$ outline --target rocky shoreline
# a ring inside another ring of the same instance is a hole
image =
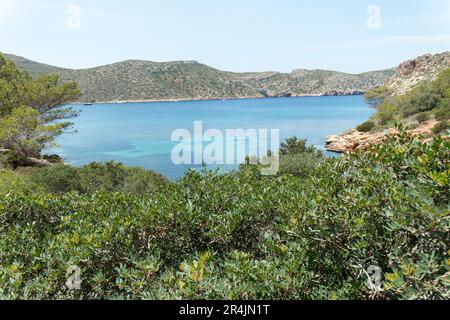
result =
[[[327,137],[325,142],[326,144],[325,148],[330,152],[341,153],[348,153],[357,150],[366,150],[372,146],[379,144],[386,140],[389,135],[399,133],[396,129],[391,128],[380,132],[360,132],[355,129],[348,130],[340,135],[332,135]],[[408,131],[413,136],[421,136],[428,138],[433,134],[432,130],[438,122],[434,120],[430,120],[421,124],[416,128]]]
[[[234,97],[210,98],[196,98],[174,99],[159,99],[137,100],[126,100],[89,102],[90,101],[77,101],[73,104],[115,104],[138,103],[146,103],[169,102],[178,102],[201,101],[210,101],[233,100],[260,99],[281,98],[298,97],[296,98],[305,97],[316,97],[339,96],[351,96],[362,95],[366,92],[356,91],[333,91],[320,94],[309,94],[301,95],[293,94],[288,92],[272,96],[256,96]]]

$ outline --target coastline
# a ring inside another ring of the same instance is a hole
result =
[[[362,93],[360,94],[342,94],[336,95],[318,94],[293,95],[284,97],[275,96],[271,97],[259,96],[234,97],[212,98],[191,98],[169,99],[155,99],[133,100],[118,100],[108,101],[90,102],[78,101],[71,104],[75,105],[84,105],[88,104],[92,105],[97,104],[116,104],[139,103],[148,103],[171,102],[181,102],[204,101],[212,101],[235,100],[262,99],[275,99],[290,98],[313,97],[321,97],[344,96],[360,96],[364,94]]]

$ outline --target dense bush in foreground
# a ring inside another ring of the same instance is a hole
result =
[[[238,172],[225,175],[190,172],[175,184],[168,185],[158,192],[145,196],[126,195],[122,193],[100,192],[92,194],[69,193],[62,195],[27,195],[12,193],[0,194],[0,299],[59,299],[64,298],[87,299],[207,299],[212,298],[247,299],[411,299],[415,298],[449,299],[450,244],[450,142],[437,137],[427,145],[403,135],[365,153],[358,153],[341,158],[323,160],[307,177],[285,173],[275,177],[261,177],[257,167],[246,166]],[[81,269],[82,290],[69,291],[65,284],[69,266],[77,266]],[[375,291],[367,285],[367,268],[373,264],[382,270],[382,291]]]

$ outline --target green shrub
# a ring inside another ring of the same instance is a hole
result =
[[[61,194],[66,193],[72,191],[76,191],[83,192],[83,187],[81,183],[81,178],[79,172],[79,170],[73,167],[64,165],[51,166],[51,167],[35,169],[31,175],[31,181],[41,186],[46,192],[56,194]]]
[[[7,154],[3,153],[0,152],[0,170],[3,169],[11,169],[11,164],[9,162],[9,158]]]
[[[381,104],[386,100],[393,94],[393,90],[391,88],[384,86],[382,86],[369,91],[363,95],[366,101],[370,106],[375,107],[376,107]]]
[[[94,193],[98,191],[109,192],[119,192],[137,195],[142,195],[155,192],[167,185],[167,180],[159,174],[140,168],[129,168],[119,163],[111,162],[105,163],[92,163],[80,168],[76,168],[64,165],[57,165],[46,168],[38,168],[33,170],[31,176],[31,180],[35,183],[43,187],[46,192],[56,194],[61,194],[73,191],[84,193]]]
[[[167,185],[168,181],[162,176],[158,174],[151,171],[139,168],[128,168],[127,176],[125,177],[123,185],[121,192],[128,194],[143,195],[153,193],[158,191]]]
[[[417,115],[416,120],[420,123],[422,123],[428,121],[430,119],[430,115],[427,113],[419,113],[421,114]]]
[[[0,194],[4,194],[12,192],[17,192],[27,194],[38,192],[41,190],[40,186],[35,184],[29,180],[27,175],[21,173],[16,171],[9,171],[11,170],[5,171],[0,168]]]
[[[384,125],[388,124],[391,120],[394,120],[394,116],[397,114],[398,108],[394,103],[389,102],[385,102],[378,107],[378,111],[375,115],[375,117],[380,125]]]
[[[437,107],[441,101],[442,97],[437,89],[433,83],[423,83],[423,84],[412,90],[408,97],[408,104],[411,109],[419,110],[420,112],[429,111]]]
[[[302,153],[298,154],[283,156],[280,159],[280,168],[279,172],[281,175],[288,174],[304,178],[310,177],[318,167],[323,158],[315,154],[309,153]]]
[[[439,134],[448,130],[450,130],[450,121],[448,121],[444,120],[436,124],[436,125],[433,129],[433,131],[435,134]]]
[[[374,92],[368,92],[369,98],[373,98],[372,103],[379,108],[373,117],[379,125],[384,126],[388,124],[393,120],[400,121],[404,118],[408,118],[426,112],[433,112],[439,120],[449,119],[450,101],[450,68],[442,72],[433,82],[424,81],[418,86],[413,89],[408,93],[400,96],[393,97],[384,95],[382,89],[380,93]]]
[[[147,170],[139,168],[129,168],[119,163],[111,162],[105,163],[92,163],[85,166],[80,169],[80,173],[81,179],[85,192],[92,193],[97,191],[118,192],[141,195],[157,191],[165,186],[168,182],[163,176]]]
[[[450,107],[441,107],[443,108],[439,108],[434,111],[435,118],[440,121],[445,120],[446,120],[450,119]]]
[[[287,138],[285,142],[281,143],[280,150],[280,155],[290,155],[306,153],[312,153],[314,154],[318,152],[316,148],[313,146],[308,146],[307,144],[307,140],[303,140],[299,139],[296,137]]]
[[[450,159],[450,142],[438,137],[426,144],[403,133],[364,153],[355,153],[341,158],[323,160],[311,176],[306,178],[288,174],[271,177],[261,176],[257,167],[246,167],[241,171],[223,175],[212,172],[189,172],[176,183],[146,196],[125,195],[120,193],[98,192],[93,194],[27,195],[20,193],[0,194],[0,298],[9,299],[329,299],[449,299],[448,281],[449,265],[450,218],[448,212],[450,197],[449,179]],[[367,267],[377,265],[382,271],[383,291],[375,291],[367,286]],[[78,266],[81,271],[81,290],[69,291],[65,285],[68,266]]]
[[[126,167],[119,163],[111,162],[104,163],[91,163],[81,168],[80,171],[82,182],[84,188],[87,193],[93,193],[97,191],[117,192],[123,188],[124,182],[127,175]]]
[[[372,121],[367,121],[362,124],[356,127],[357,131],[362,132],[369,132],[375,128],[375,123]]]

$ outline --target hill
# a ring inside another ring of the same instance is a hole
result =
[[[376,111],[369,120],[356,128],[349,130],[338,136],[333,135],[326,138],[326,147],[329,151],[338,152],[348,152],[358,149],[366,149],[375,144],[379,144],[386,139],[386,132],[397,133],[395,127],[400,123],[410,128],[409,133],[414,136],[428,137],[438,134],[445,134],[450,128],[450,52],[433,55],[429,54],[404,62],[397,68],[393,77],[387,82],[386,86],[370,92],[366,97],[369,101],[373,100]]]
[[[408,92],[420,83],[424,81],[433,81],[441,72],[450,67],[450,52],[446,52],[434,55],[428,54],[419,57],[415,59],[409,60],[401,64],[395,71],[395,73],[386,85],[392,89],[396,95],[401,95]]]
[[[290,73],[267,72],[253,73],[238,73],[222,71],[194,61],[156,62],[133,60],[87,69],[76,70],[60,68],[32,61],[13,55],[4,55],[9,59],[13,60],[19,68],[28,72],[34,77],[44,73],[55,73],[59,75],[62,81],[76,81],[84,94],[81,101],[88,102],[160,100],[185,99],[213,99],[236,98],[292,96],[313,95],[332,95],[359,94],[384,84],[394,74],[393,69],[357,74],[351,74],[322,70],[296,70]]]
[[[60,74],[69,69],[65,69],[45,64],[29,60],[25,58],[19,56],[8,54],[4,54],[5,58],[13,61],[17,65],[18,69],[26,71],[34,78],[42,74]]]

